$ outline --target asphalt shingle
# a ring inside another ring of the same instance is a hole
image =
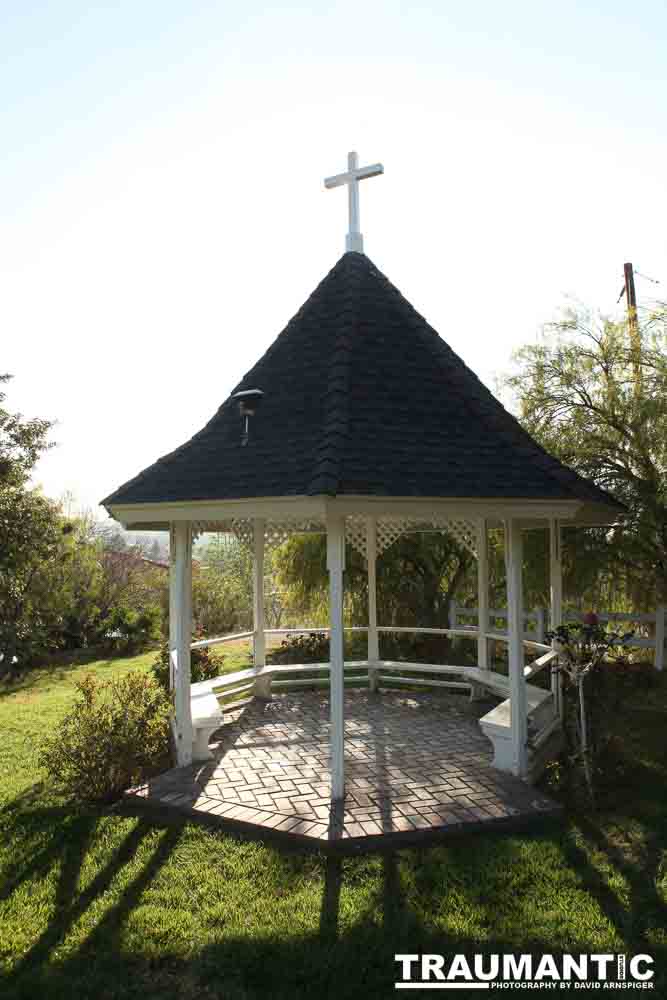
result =
[[[613,498],[547,454],[529,435],[365,255],[349,251],[341,258],[255,366],[243,378],[233,392],[259,387],[264,393],[261,407],[251,420],[249,444],[242,446],[242,425],[237,402],[230,397],[197,435],[170,454],[161,458],[104,500],[106,505],[301,495],[361,495],[492,498],[573,499],[618,506]]]

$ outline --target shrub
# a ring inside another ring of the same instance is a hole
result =
[[[208,647],[191,650],[191,683],[213,679],[222,673],[223,656],[213,655]],[[170,691],[170,671],[169,642],[163,642],[158,655],[152,665],[153,676],[165,691]]]
[[[108,625],[107,639],[116,651],[128,654],[139,652],[152,644],[159,638],[162,616],[161,609],[156,605],[148,605],[140,610],[136,610],[124,604],[114,608],[109,616]]]
[[[329,638],[327,633],[315,631],[286,637],[278,648],[271,651],[266,659],[275,664],[303,664],[328,662],[330,657],[329,646]]]
[[[122,678],[99,682],[90,674],[77,684],[77,697],[74,705],[51,736],[44,741],[40,749],[40,762],[60,790],[83,801],[113,801],[127,788],[139,783],[151,774],[167,766],[169,757],[169,721],[171,713],[171,700],[152,677],[133,671]]]

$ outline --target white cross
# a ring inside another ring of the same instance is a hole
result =
[[[348,188],[349,208],[349,231],[346,237],[346,251],[355,251],[363,254],[363,237],[359,228],[359,195],[358,182],[363,179],[379,175],[384,172],[383,165],[378,163],[365,167],[358,167],[358,154],[351,151],[348,155],[348,171],[325,179],[324,184],[327,189],[347,184]]]

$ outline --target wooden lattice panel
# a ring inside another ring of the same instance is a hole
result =
[[[412,532],[435,532],[447,533],[477,558],[475,523],[461,518],[389,518],[377,517],[377,553],[378,557],[403,535]],[[289,518],[279,521],[265,520],[265,546],[268,550],[283,544],[292,534],[326,532],[323,521]],[[197,535],[207,531],[230,530],[241,543],[249,547],[253,547],[253,521],[249,518],[237,518],[223,525],[210,522],[197,522],[192,526]],[[365,515],[351,515],[345,518],[345,529],[346,539],[363,557],[367,559],[367,523]]]
[[[421,519],[405,518],[377,518],[377,555],[379,556],[404,534],[415,532],[440,532],[449,534],[476,557],[474,524],[463,519]],[[353,515],[346,518],[346,539],[363,557],[367,559],[367,531],[366,518],[361,515]]]
[[[353,515],[345,518],[345,531],[346,541],[353,546],[354,549],[361,554],[365,560],[367,557],[367,529],[366,518],[361,515]]]
[[[274,521],[269,520],[265,521],[264,543],[267,550],[280,546],[292,535],[298,533],[325,532],[324,524],[318,521],[293,518],[288,520]],[[249,547],[253,547],[253,520],[248,518],[238,518],[231,521],[231,530],[240,542]]]

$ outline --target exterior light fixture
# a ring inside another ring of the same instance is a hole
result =
[[[239,412],[243,422],[242,446],[247,445],[249,438],[249,417],[254,416],[261,403],[264,394],[261,389],[248,389],[234,394],[233,398],[239,401]]]

